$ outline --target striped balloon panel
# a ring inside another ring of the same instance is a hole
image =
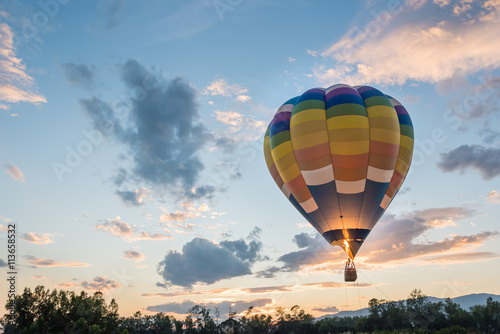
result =
[[[389,96],[387,96],[397,112],[398,119],[400,126],[400,146],[397,163],[388,188],[374,218],[371,223],[370,227],[373,228],[385,211],[399,190],[408,172],[412,159],[414,144],[414,133],[412,121],[407,111],[399,101]]]
[[[290,134],[290,120],[291,114],[296,98],[288,101],[278,109],[266,132],[266,137],[264,141],[264,150],[268,167],[276,183],[285,195],[299,212],[322,234],[326,227],[324,220],[318,212],[318,208],[307,188],[301,185],[305,184],[293,152]],[[272,174],[276,172],[276,177]]]
[[[268,168],[276,183],[299,211],[331,244],[343,247],[352,259],[399,189],[409,168],[413,147],[413,128],[408,113],[396,100],[369,86],[334,85],[327,89],[319,88],[312,89],[297,97],[286,102],[275,115],[266,133],[264,148]]]

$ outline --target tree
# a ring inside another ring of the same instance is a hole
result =
[[[73,291],[53,290],[46,289],[42,286],[37,286],[32,292],[30,288],[25,288],[22,294],[7,301],[6,309],[13,309],[13,314],[9,313],[4,317],[4,321],[10,323],[9,330],[26,333],[69,333],[79,331],[86,333],[92,330],[109,333],[116,331],[119,323],[118,314],[118,306],[113,298],[108,306],[101,292],[96,292],[92,297],[83,291],[77,296]]]

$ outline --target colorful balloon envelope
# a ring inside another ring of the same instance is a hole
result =
[[[264,152],[267,165],[273,179],[292,204],[329,243],[344,248],[350,259],[354,259],[360,248],[399,190],[408,172],[412,157],[414,142],[413,126],[408,112],[397,100],[372,87],[338,84],[327,88],[315,88],[289,100],[278,109],[266,131],[264,142]]]

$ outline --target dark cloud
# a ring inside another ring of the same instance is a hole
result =
[[[88,290],[106,292],[107,290],[119,288],[120,284],[116,281],[111,279],[109,279],[103,276],[97,276],[91,281],[83,281],[81,284],[82,287]]]
[[[100,98],[93,96],[93,97],[86,99],[79,100],[81,104],[92,121],[94,128],[98,131],[104,136],[114,136],[119,140],[125,137],[125,131],[122,127],[119,120],[115,115],[115,111],[112,104],[102,100]]]
[[[204,306],[213,311],[217,308],[222,311],[221,314],[230,309],[234,312],[239,313],[244,311],[251,307],[257,308],[272,304],[272,299],[255,299],[257,300],[245,301],[224,301],[216,303],[195,303],[192,301],[186,300],[180,303],[175,302],[163,304],[152,306],[147,307],[146,310],[152,312],[164,312],[162,313],[170,312],[180,314],[187,314],[189,309],[196,305]]]
[[[492,144],[499,141],[498,140],[497,138],[500,138],[500,131],[495,131],[488,128],[484,128],[486,129],[482,129],[479,133],[480,135],[484,135],[483,139],[483,143],[488,144]]]
[[[448,172],[457,170],[464,171],[469,168],[477,169],[480,172],[483,179],[488,180],[500,175],[500,148],[492,148],[479,145],[462,145],[446,153],[441,154],[441,161],[437,164],[443,171]]]
[[[115,192],[117,196],[121,198],[124,203],[130,206],[139,206],[142,204],[145,197],[147,193],[146,189],[142,188],[143,189],[138,189],[134,191],[130,191],[126,190],[122,191],[118,190]]]
[[[357,256],[365,263],[384,263],[392,261],[404,261],[416,258],[423,258],[427,261],[448,261],[480,257],[481,253],[472,250],[482,245],[486,241],[499,234],[497,231],[486,231],[471,235],[457,235],[437,241],[426,241],[426,234],[434,229],[455,226],[457,221],[479,214],[474,210],[467,207],[446,207],[444,208],[432,208],[411,212],[406,215],[399,217],[390,214],[386,214],[373,230]],[[340,248],[331,246],[318,234],[310,234],[302,233],[294,236],[293,240],[299,250],[287,253],[277,258],[283,265],[269,267],[256,273],[258,278],[270,278],[281,272],[294,272],[313,265],[343,263],[345,256]],[[484,254],[483,259],[490,258],[491,254]],[[464,253],[460,256],[457,252]]]
[[[197,103],[198,91],[183,78],[177,77],[170,80],[164,80],[161,75],[147,68],[134,59],[130,59],[120,66],[121,78],[127,90],[126,98],[117,103],[110,103],[95,96],[80,100],[81,104],[92,121],[94,127],[104,135],[113,139],[124,145],[131,168],[120,167],[112,182],[118,187],[131,183],[157,188],[163,192],[167,191],[176,196],[183,196],[190,199],[213,197],[215,192],[223,190],[228,180],[239,176],[238,170],[227,172],[222,181],[220,170],[212,182],[200,183],[200,175],[206,168],[199,155],[207,142],[220,142],[229,146],[233,145],[232,141],[216,140],[200,120]],[[130,205],[133,201],[133,194],[119,188],[116,193]]]
[[[440,254],[461,251],[468,248],[474,248],[482,245],[485,241],[498,234],[496,231],[487,231],[472,235],[457,235],[437,241],[425,241],[425,234],[430,231],[436,228],[445,226],[454,225],[453,221],[469,217],[475,212],[465,208],[436,208],[413,212],[411,215],[399,219],[390,214],[386,214],[373,230],[368,239],[363,246],[358,255],[364,257],[364,263],[385,263],[391,261],[404,261],[422,257],[440,256]],[[451,220],[453,223],[449,223],[438,224],[439,220],[447,221]]]
[[[113,29],[117,27],[121,22],[119,20],[119,14],[121,11],[124,4],[125,0],[112,0],[108,1],[105,1],[109,3],[109,6],[107,10],[107,19],[106,28],[109,29]]]
[[[220,242],[220,246],[227,249],[235,254],[240,260],[249,262],[251,264],[255,263],[258,260],[266,260],[269,258],[260,256],[260,251],[262,250],[263,246],[262,242],[258,239],[260,236],[262,230],[258,227],[256,227],[249,233],[249,239],[253,239],[248,243],[247,243],[242,239],[234,241],[228,241],[228,240]]]
[[[334,306],[329,306],[331,307],[319,308],[314,308],[313,310],[326,313],[335,313],[339,312],[339,310],[338,308]]]
[[[190,288],[193,284],[200,283],[204,283],[211,284],[224,279],[251,274],[251,266],[258,260],[262,259],[260,252],[262,248],[262,242],[254,240],[248,243],[241,239],[236,241],[223,241],[218,245],[206,239],[196,238],[184,245],[181,252],[170,251],[158,265],[158,271],[167,284],[176,285]]]
[[[94,70],[87,65],[82,63],[62,63],[61,66],[64,74],[69,83],[73,85],[88,89],[92,87],[94,83],[95,75]]]
[[[500,93],[500,77],[494,77],[490,74],[486,74],[479,78],[480,83],[471,83],[466,80],[464,76],[459,75],[451,79],[443,81],[436,86],[438,92],[446,94],[453,92],[455,97],[448,105],[448,109],[464,120],[475,120],[484,118],[494,113],[498,112],[500,105],[499,101]]]
[[[302,233],[295,236],[293,240],[300,249],[283,255],[277,259],[282,262],[283,266],[272,266],[266,269],[257,272],[256,276],[260,278],[269,278],[274,277],[277,272],[292,272],[300,270],[304,266],[330,262],[336,262],[343,261],[341,256],[335,250],[321,235],[317,233],[312,235],[304,233]]]
[[[0,258],[0,267],[7,267],[8,265],[4,260]]]

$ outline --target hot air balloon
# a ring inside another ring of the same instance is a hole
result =
[[[272,178],[291,203],[318,232],[332,245],[342,247],[348,255],[345,273],[345,281],[356,281],[357,275],[353,261],[360,248],[399,190],[408,172],[412,158],[414,139],[413,125],[406,109],[395,99],[370,86],[351,86],[343,84],[337,84],[327,88],[314,88],[285,102],[277,111],[267,129],[264,141],[265,159]]]

